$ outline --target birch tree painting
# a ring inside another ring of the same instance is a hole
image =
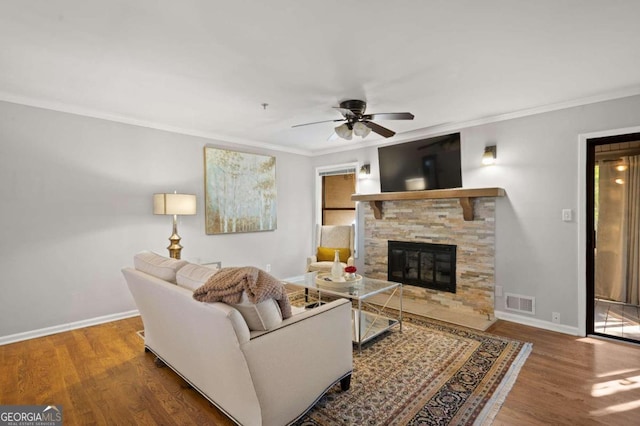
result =
[[[233,151],[209,147],[205,147],[205,225],[207,234],[217,234],[276,230],[277,218],[277,210],[275,164],[275,157]]]

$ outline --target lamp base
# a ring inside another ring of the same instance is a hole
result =
[[[171,258],[177,259],[181,259],[181,251],[183,247],[179,243],[181,239],[178,235],[174,233],[169,239],[171,243],[167,248],[169,250],[169,254]]]

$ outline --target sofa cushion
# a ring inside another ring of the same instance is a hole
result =
[[[241,302],[238,304],[231,305],[238,310],[246,321],[247,325],[251,331],[267,331],[279,325],[282,321],[282,315],[277,301],[273,299],[268,299],[256,304],[250,302],[245,292],[244,294],[243,292]]]
[[[349,248],[338,248],[318,247],[316,256],[318,261],[334,261],[335,255],[335,251],[338,250],[339,252],[339,259],[341,263],[346,263],[351,254]]]
[[[136,270],[146,273],[158,278],[176,284],[176,272],[188,263],[186,260],[179,260],[162,256],[156,253],[148,251],[144,251],[134,255],[134,265]]]
[[[179,269],[176,275],[176,279],[178,286],[194,291],[203,285],[213,275],[218,272],[218,266],[212,267],[189,263]]]

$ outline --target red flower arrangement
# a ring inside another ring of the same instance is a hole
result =
[[[354,266],[348,266],[343,270],[347,273],[355,273],[357,270],[358,269]]]

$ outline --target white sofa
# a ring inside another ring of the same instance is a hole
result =
[[[286,425],[299,418],[330,388],[340,382],[343,390],[348,390],[352,371],[351,306],[345,298],[296,314],[265,331],[251,331],[239,310],[225,303],[203,303],[192,299],[193,289],[205,274],[199,265],[186,268],[196,272],[182,280],[182,286],[176,284],[176,275],[188,262],[162,258],[160,267],[140,267],[135,259],[136,268],[124,268],[123,273],[143,320],[145,349],[150,351],[238,424],[247,425]]]

